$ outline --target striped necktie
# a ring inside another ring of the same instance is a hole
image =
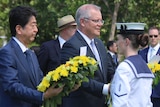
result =
[[[100,57],[97,49],[93,40],[92,40],[90,44],[91,46],[92,51],[94,54],[96,58],[96,60],[97,60],[100,67],[102,69]]]

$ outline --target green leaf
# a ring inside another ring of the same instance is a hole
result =
[[[89,80],[86,76],[85,79],[84,77],[82,81],[85,82],[89,82]]]
[[[83,75],[79,73],[77,73],[77,76],[81,78],[83,78]]]

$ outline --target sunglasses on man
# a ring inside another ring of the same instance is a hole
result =
[[[154,37],[155,38],[159,37],[157,36],[159,35],[149,35],[150,38]]]

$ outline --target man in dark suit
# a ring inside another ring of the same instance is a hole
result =
[[[107,53],[110,59],[113,66],[114,70],[115,71],[118,65],[118,61],[117,50],[117,45],[115,41],[113,40],[111,40],[107,42],[107,48],[108,52]],[[111,82],[111,78],[112,79],[115,72],[108,72],[107,77],[108,82]]]
[[[0,49],[0,107],[39,107],[46,98],[49,98],[56,95],[61,92],[63,88],[56,88],[52,87],[50,88],[45,92],[44,93],[37,91],[36,87],[37,87],[42,79],[43,75],[43,74],[39,66],[37,58],[35,54],[29,49],[28,48],[29,44],[34,40],[38,31],[36,17],[36,12],[32,9],[30,7],[18,6],[11,10],[9,16],[9,20],[10,28],[12,36],[11,40],[9,41],[7,45]],[[28,63],[28,59],[30,58],[29,62]],[[28,54],[24,54],[27,53],[28,51]]]
[[[74,17],[72,15],[68,15],[66,16],[65,16],[61,18],[57,21],[57,23],[59,30],[59,35],[57,39],[56,40],[52,40],[45,42],[41,45],[40,50],[38,53],[38,59],[40,66],[40,67],[42,70],[45,76],[49,71],[56,69],[54,68],[57,68],[60,64],[60,52],[63,45],[75,32],[76,28],[76,25]]]
[[[95,72],[95,75],[93,79],[89,77],[89,82],[84,82],[79,89],[75,91],[70,93],[69,96],[63,98],[62,105],[62,107],[106,107],[105,104],[105,97],[108,93],[108,89],[109,85],[107,83],[107,73],[109,70],[113,70],[112,66],[108,58],[105,47],[103,43],[98,37],[100,34],[100,30],[104,22],[101,14],[100,7],[97,6],[92,4],[85,4],[78,8],[77,12],[76,13],[77,30],[71,39],[68,40],[63,46],[61,53],[61,59],[62,63],[64,63],[70,59],[68,58],[76,57],[74,56],[84,55],[89,56],[94,58],[98,61],[98,65],[99,69]]]
[[[148,61],[151,60],[154,55],[159,55],[160,53],[160,46],[159,42],[160,38],[160,32],[158,28],[154,26],[152,27],[150,27],[149,30],[148,35],[149,33],[149,45],[148,47],[143,49],[139,51],[139,55],[143,56],[142,57],[146,62],[146,63],[150,62]],[[153,88],[151,98],[153,105],[153,107],[159,107],[160,105],[160,83],[159,81],[158,85]]]

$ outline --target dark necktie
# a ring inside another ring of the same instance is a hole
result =
[[[29,49],[24,52],[25,53],[28,64],[33,75],[34,75],[34,68],[32,56],[32,51]]]
[[[113,59],[115,64],[117,65],[118,61],[117,63],[117,56],[115,55],[113,55]]]

